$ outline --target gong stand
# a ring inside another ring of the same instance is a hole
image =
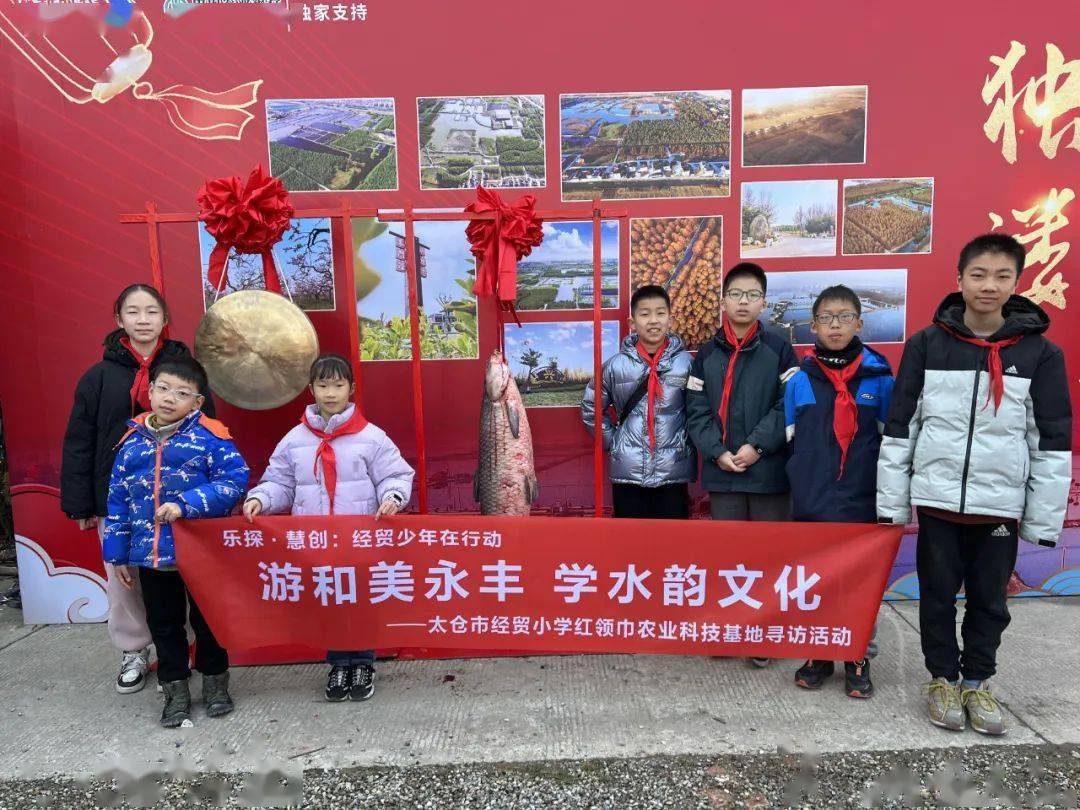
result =
[[[325,218],[342,221],[345,282],[350,301],[355,293],[354,251],[351,222],[353,218],[375,218],[384,222],[404,222],[406,246],[414,244],[415,221],[456,221],[487,220],[495,222],[496,232],[500,230],[501,218],[498,212],[432,211],[416,212],[410,203],[402,209],[357,208],[346,200],[337,208],[317,208],[295,209],[293,218]],[[405,252],[409,310],[414,422],[417,462],[419,514],[428,514],[426,438],[424,420],[420,333],[415,251],[407,248]],[[591,211],[593,246],[593,297],[594,383],[600,379],[603,359],[602,326],[601,228],[603,220],[619,220],[621,233],[629,234],[629,213],[624,209],[603,206],[599,198],[593,198]],[[142,213],[122,214],[119,221],[124,224],[146,223],[153,285],[165,296],[166,292],[157,225],[164,223],[198,223],[198,213],[160,213],[155,202],[148,200]],[[597,383],[594,387],[594,513],[597,518],[603,515],[604,476],[602,414],[600,410],[600,394]],[[356,386],[355,395],[356,407],[362,410],[362,384],[360,353],[359,320],[353,305],[349,310],[349,348]],[[565,209],[536,210],[536,216],[547,222],[579,221],[591,215],[585,210]],[[505,312],[496,305],[497,346],[503,350]],[[497,249],[501,249],[501,240],[497,240]]]

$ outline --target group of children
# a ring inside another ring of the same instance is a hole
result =
[[[713,518],[721,520],[908,523],[913,503],[919,510],[918,564],[922,649],[932,679],[927,688],[929,720],[941,727],[1001,735],[1005,730],[1000,707],[989,690],[1002,633],[1009,622],[1005,593],[1020,539],[1053,547],[1062,528],[1071,476],[1071,410],[1062,351],[1043,337],[1049,319],[1038,306],[1015,293],[1026,253],[1012,237],[989,234],[967,244],[958,263],[959,292],[945,297],[931,325],[908,340],[895,382],[886,357],[861,343],[862,309],[858,294],[842,285],[828,287],[813,301],[811,329],[817,342],[799,361],[788,340],[762,326],[768,281],[760,266],[741,262],[723,277],[722,329],[692,357],[671,328],[670,299],[660,286],[644,286],[631,297],[631,334],[584,395],[581,417],[591,431],[599,424],[610,460],[615,517],[683,519],[690,517],[689,483],[697,478],[699,460]],[[107,563],[110,637],[123,654],[115,688],[124,694],[144,687],[152,641],[158,653],[158,680],[166,698],[160,724],[175,728],[191,717],[188,622],[195,636],[195,667],[203,674],[202,699],[208,717],[232,712],[227,655],[203,618],[176,565],[171,524],[176,520],[225,516],[241,504],[246,519],[275,514],[392,516],[409,502],[414,473],[391,440],[354,408],[352,365],[340,355],[323,355],[311,367],[309,383],[314,402],[276,448],[260,483],[246,494],[249,470],[224,425],[214,420],[206,373],[183,344],[162,338],[168,315],[163,297],[151,287],[133,284],[120,295],[114,310],[118,329],[106,338],[104,358],[80,379],[65,441],[61,480],[62,508],[86,530],[98,526]],[[328,651],[327,701],[368,700],[374,693],[374,653],[367,651]],[[862,660],[844,662],[846,694],[863,699],[873,695],[869,661],[877,647],[872,641]],[[834,661],[809,660],[794,675],[798,686],[817,690],[834,672]],[[962,652],[955,635],[955,600],[962,585],[966,595]]]
[[[591,432],[599,424],[610,459],[614,516],[670,519],[689,517],[689,483],[695,480],[700,456],[702,485],[709,494],[712,518],[722,520],[908,523],[918,508],[917,572],[920,584],[920,633],[925,662],[932,678],[927,687],[927,711],[932,724],[998,736],[1005,732],[1002,710],[989,688],[1003,631],[1009,623],[1006,594],[1020,539],[1043,546],[1055,546],[1063,525],[1071,477],[1071,411],[1063,352],[1043,336],[1050,323],[1043,309],[1015,292],[1026,259],[1023,247],[1009,235],[986,234],[966,244],[958,261],[958,292],[946,296],[929,326],[908,339],[895,381],[887,358],[861,342],[862,306],[857,293],[842,284],[823,289],[812,304],[810,327],[816,342],[799,361],[788,340],[762,325],[768,280],[759,265],[735,264],[722,279],[722,328],[692,357],[671,330],[670,298],[661,286],[643,286],[631,297],[631,333],[615,356],[605,362],[597,390],[591,382],[582,401],[582,420]],[[846,694],[859,699],[874,694],[869,665],[878,648],[872,639],[862,660],[844,662]],[[818,690],[834,672],[834,661],[808,660],[794,673],[797,686]],[[966,597],[961,650],[955,632],[956,597],[962,586]]]
[[[108,579],[110,637],[123,653],[115,688],[122,693],[136,692],[145,686],[151,642],[157,650],[157,678],[165,699],[160,724],[173,729],[191,718],[188,624],[194,635],[195,668],[202,673],[202,699],[207,717],[227,715],[234,707],[229,691],[228,652],[218,643],[177,568],[171,524],[176,520],[228,516],[241,502],[248,521],[261,514],[342,514],[386,516],[397,513],[409,501],[414,472],[385,433],[365,420],[352,403],[354,382],[351,364],[339,355],[322,355],[311,365],[309,383],[314,402],[276,448],[260,484],[247,493],[249,470],[225,426],[213,418],[206,373],[183,344],[161,337],[168,318],[164,300],[154,288],[136,284],[122,292],[114,308],[118,329],[106,338],[104,357],[80,379],[65,441],[61,486],[62,508],[85,529],[99,526]],[[374,693],[373,651],[328,651],[327,701],[368,700]]]

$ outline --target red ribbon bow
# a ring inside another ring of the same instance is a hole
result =
[[[197,198],[200,209],[199,219],[205,223],[207,232],[218,241],[211,254],[207,278],[216,290],[228,283],[227,262],[230,248],[242,254],[262,254],[265,289],[280,294],[282,290],[271,250],[289,227],[295,209],[288,201],[288,192],[280,180],[265,173],[259,164],[250,173],[245,184],[238,176],[224,177],[206,182],[200,189]]]
[[[543,239],[542,221],[535,213],[535,197],[527,193],[511,205],[505,204],[498,193],[480,186],[477,190],[477,200],[466,207],[464,211],[476,213],[498,212],[498,220],[474,220],[466,227],[466,235],[471,245],[471,252],[477,258],[479,266],[474,291],[480,297],[496,296],[502,308],[512,310],[516,297],[516,283],[517,261],[531,253],[532,248],[539,245]]]

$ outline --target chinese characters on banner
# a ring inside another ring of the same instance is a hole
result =
[[[541,518],[498,518],[464,516],[397,517],[377,522],[368,517],[274,517],[247,524],[235,519],[178,522],[175,527],[179,568],[220,642],[234,650],[293,644],[333,649],[408,647],[564,652],[661,653],[853,660],[864,653],[903,529],[874,525],[647,521]]]
[[[318,3],[314,4],[304,3],[301,10],[301,19],[305,22],[362,22],[367,20],[368,10],[366,4],[360,3],[345,3],[326,4]]]
[[[1024,119],[1017,123],[1017,102],[1021,100],[1021,109],[1028,122],[1039,130],[1039,148],[1047,159],[1055,159],[1061,147],[1080,151],[1080,60],[1066,60],[1061,50],[1053,43],[1046,43],[1045,72],[1040,76],[1032,76],[1018,88],[1014,73],[1027,52],[1026,46],[1013,40],[1005,56],[992,55],[989,60],[996,70],[985,78],[981,94],[983,103],[992,108],[982,128],[986,136],[994,144],[1000,141],[1002,157],[1012,165],[1018,160],[1017,134],[1024,134]],[[1023,294],[1038,304],[1048,304],[1064,310],[1067,304],[1065,292],[1070,285],[1056,268],[1068,252],[1071,244],[1067,241],[1052,242],[1050,237],[1070,223],[1064,211],[1075,195],[1071,188],[1052,188],[1040,202],[1023,210],[1012,209],[1013,220],[1023,227],[1013,234],[1028,250],[1025,267],[1038,266],[1038,271]],[[1000,214],[989,212],[993,230],[1001,227],[1005,220]]]

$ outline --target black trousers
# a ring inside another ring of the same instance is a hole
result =
[[[735,492],[710,492],[711,517],[715,520],[783,522],[791,520],[791,500],[790,493],[768,494]]]
[[[922,648],[926,666],[932,677],[944,677],[952,681],[960,677],[982,681],[996,673],[996,655],[1003,632],[1010,622],[1007,600],[1007,585],[1017,558],[1017,525],[1015,521],[976,525],[955,523],[926,514],[920,509],[917,548],[917,570],[920,587],[919,617]],[[966,595],[965,613],[961,629],[964,649],[961,653],[956,636],[956,596],[962,584]]]
[[[190,677],[188,642],[185,625],[189,619],[195,636],[195,667],[205,675],[223,674],[228,668],[228,653],[219,644],[185,585],[179,571],[170,570],[164,571],[139,567],[139,573],[149,628],[158,656],[158,680],[164,682],[184,680]]]
[[[663,485],[655,488],[623,483],[612,483],[613,516],[617,518],[662,519],[688,519],[690,515],[689,489],[687,483]]]

